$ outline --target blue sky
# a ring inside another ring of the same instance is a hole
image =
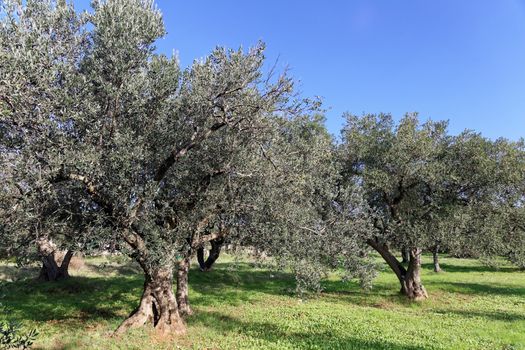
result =
[[[267,43],[267,58],[272,63],[279,57],[279,67],[289,66],[294,77],[300,81],[299,88],[305,96],[322,96],[327,108],[327,125],[330,131],[338,136],[343,120],[341,116],[346,110],[354,114],[388,112],[399,118],[406,112],[418,111],[423,119],[449,120],[451,133],[457,133],[466,128],[476,130],[491,138],[502,136],[515,140],[525,135],[525,0],[405,0],[401,1],[383,0],[314,1],[310,0],[247,0],[197,1],[157,0],[158,6],[163,13],[168,34],[157,45],[159,51],[168,54],[176,50],[183,66],[190,65],[193,59],[205,56],[214,46],[221,45],[234,48],[251,46],[261,39]],[[74,0],[79,7],[85,7],[88,0]]]

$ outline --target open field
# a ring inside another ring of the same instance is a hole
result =
[[[525,349],[525,273],[509,265],[502,265],[497,269],[485,266],[476,260],[443,258],[442,266],[446,272],[439,274],[432,272],[429,256],[424,258],[423,280],[431,299],[418,303],[409,303],[397,293],[398,285],[393,274],[385,269],[375,281],[371,291],[363,292],[355,282],[343,283],[335,275],[324,282],[325,292],[320,296],[301,301],[290,291],[293,287],[293,275],[256,268],[247,263],[234,263],[223,255],[212,272],[202,273],[193,268],[190,275],[190,297],[195,314],[188,319],[188,335],[175,339],[157,339],[144,330],[131,332],[119,339],[110,336],[121,320],[135,307],[141,292],[142,277],[135,268],[123,259],[92,258],[87,260],[85,266],[72,272],[73,278],[65,282],[43,284],[21,277],[31,275],[34,271],[17,272],[13,267],[6,264],[0,266],[1,279],[18,279],[5,285],[3,301],[14,311],[14,316],[40,332],[34,349],[312,349]]]

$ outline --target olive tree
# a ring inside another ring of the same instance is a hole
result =
[[[339,155],[346,181],[357,181],[361,184],[370,207],[374,209],[374,237],[367,239],[368,244],[380,254],[398,278],[401,286],[401,292],[411,299],[427,298],[427,293],[421,282],[420,273],[422,252],[427,249],[433,251],[435,272],[440,270],[437,254],[440,247],[447,250],[464,251],[475,251],[482,255],[493,256],[497,254],[509,256],[520,256],[523,238],[520,220],[523,207],[523,145],[502,140],[492,141],[472,131],[466,131],[456,136],[448,135],[445,122],[428,122],[421,124],[415,114],[405,116],[396,125],[390,115],[348,116]],[[392,253],[392,249],[408,250],[409,256],[407,269]],[[503,242],[513,242],[514,248]]]
[[[463,206],[457,209],[456,215],[449,222],[464,231],[459,248],[463,248],[479,257],[490,259],[495,256],[503,256],[519,266],[523,266],[524,252],[523,247],[525,227],[523,199],[525,180],[525,153],[523,141],[513,142],[503,139],[492,141],[473,133],[463,133],[457,137],[452,148],[454,152],[451,158],[455,160],[455,166],[462,164],[463,169],[467,167],[476,171],[465,171],[456,173],[456,178],[463,178],[464,187],[459,190]],[[453,249],[458,250],[457,244]]]
[[[154,42],[165,33],[161,15],[150,0],[110,0],[93,2],[93,12],[79,16],[63,1],[29,1],[23,6],[17,1],[7,1],[2,18],[4,43],[12,43],[1,53],[5,55],[2,82],[2,123],[17,128],[25,143],[18,173],[24,184],[24,213],[30,213],[31,228],[38,231],[63,225],[72,220],[65,214],[77,207],[72,217],[93,231],[114,235],[128,246],[121,246],[142,268],[145,278],[143,293],[138,307],[119,328],[118,332],[149,323],[164,332],[185,332],[182,315],[191,312],[187,300],[187,278],[189,259],[205,243],[243,230],[254,217],[264,217],[271,208],[259,206],[266,183],[262,179],[276,170],[269,156],[276,118],[289,118],[309,107],[310,102],[297,99],[290,79],[284,75],[272,79],[261,74],[264,59],[262,43],[248,51],[217,48],[208,56],[182,71],[176,59],[154,53]],[[177,294],[173,293],[174,268],[177,270]]]
[[[56,249],[77,248],[70,238],[76,235],[76,230],[65,231],[56,227],[49,221],[37,219],[46,218],[45,214],[57,208],[43,185],[49,169],[46,165],[49,148],[57,139],[57,134],[65,130],[57,127],[60,115],[68,111],[74,100],[70,98],[70,84],[87,44],[85,33],[82,29],[85,22],[84,18],[76,13],[72,7],[61,1],[1,1],[0,6],[0,136],[2,159],[2,176],[6,177],[4,188],[9,196],[8,209],[3,211],[2,244],[22,262],[31,256],[39,256],[43,263],[41,278],[54,280],[68,276],[67,267],[73,251],[68,250],[60,267],[55,258]]]
[[[401,286],[401,293],[412,299],[427,298],[427,293],[420,279],[421,255],[425,247],[435,244],[436,224],[444,217],[451,199],[447,186],[448,167],[444,157],[447,146],[450,141],[446,133],[446,122],[427,122],[421,125],[416,115],[407,115],[396,125],[391,116],[382,114],[359,117],[347,115],[347,124],[343,130],[343,142],[340,148],[340,155],[345,181],[357,181],[362,185],[367,201],[376,214],[374,218],[375,235],[367,240],[368,244],[380,254],[398,278]],[[405,268],[392,252],[393,249],[408,249],[409,256],[408,267]]]

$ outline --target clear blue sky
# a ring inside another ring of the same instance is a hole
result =
[[[397,118],[410,111],[418,111],[423,119],[450,119],[450,129],[454,134],[466,128],[477,130],[492,138],[503,136],[514,140],[525,135],[525,0],[406,0],[402,1],[382,0],[329,1],[297,0],[242,0],[202,1],[158,0],[157,5],[163,13],[168,33],[157,45],[159,51],[168,54],[176,50],[183,66],[190,65],[193,59],[205,56],[216,44],[230,47],[251,46],[261,39],[267,43],[267,58],[273,62],[278,56],[280,66],[289,65],[292,75],[300,81],[300,90],[307,96],[322,95],[327,108],[327,127],[337,136],[343,120],[340,115],[346,111],[357,114],[365,112],[390,112]],[[74,0],[83,9],[89,0]]]

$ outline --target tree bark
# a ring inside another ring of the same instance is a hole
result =
[[[408,268],[405,268],[390,251],[387,245],[371,239],[366,242],[380,254],[398,278],[401,288],[400,292],[411,300],[421,300],[428,297],[427,293],[421,282],[420,276],[421,262],[421,250],[418,248],[413,248],[409,249],[409,257]]]
[[[173,273],[171,267],[167,266],[145,273],[145,279],[142,296],[138,308],[119,326],[115,332],[117,334],[121,334],[131,328],[137,328],[143,326],[148,323],[152,324],[155,329],[161,333],[169,333],[182,334],[186,332],[186,327],[179,313],[177,301],[173,292]]]
[[[440,245],[436,244],[433,249],[432,252],[433,256],[434,272],[438,273],[442,271],[441,267],[440,269],[439,258],[439,246]]]
[[[54,243],[46,237],[43,237],[37,240],[37,247],[42,260],[42,266],[37,280],[44,281],[56,281],[69,278],[69,274],[68,270],[71,259],[74,253],[73,251],[69,250],[64,255],[60,264],[58,263],[57,258],[58,249]]]
[[[422,300],[428,298],[428,295],[424,287],[421,282],[420,274],[421,268],[421,249],[417,248],[410,248],[410,254],[409,263],[403,281],[401,281],[401,293],[405,295],[412,300]]]
[[[199,270],[203,272],[207,271],[206,266],[205,254],[205,250],[204,247],[201,247],[197,249],[197,259],[199,266]]]
[[[179,309],[179,312],[182,317],[185,317],[194,314],[189,304],[188,277],[191,258],[191,255],[190,255],[179,262],[177,273],[177,287],[176,298]]]
[[[221,238],[210,241],[211,245],[211,250],[210,248],[209,254],[206,260],[204,258],[204,252],[206,250],[202,247],[198,248],[197,253],[197,258],[199,265],[200,271],[205,272],[211,270],[211,269],[218,258],[219,258],[222,246],[224,242],[224,238]]]

